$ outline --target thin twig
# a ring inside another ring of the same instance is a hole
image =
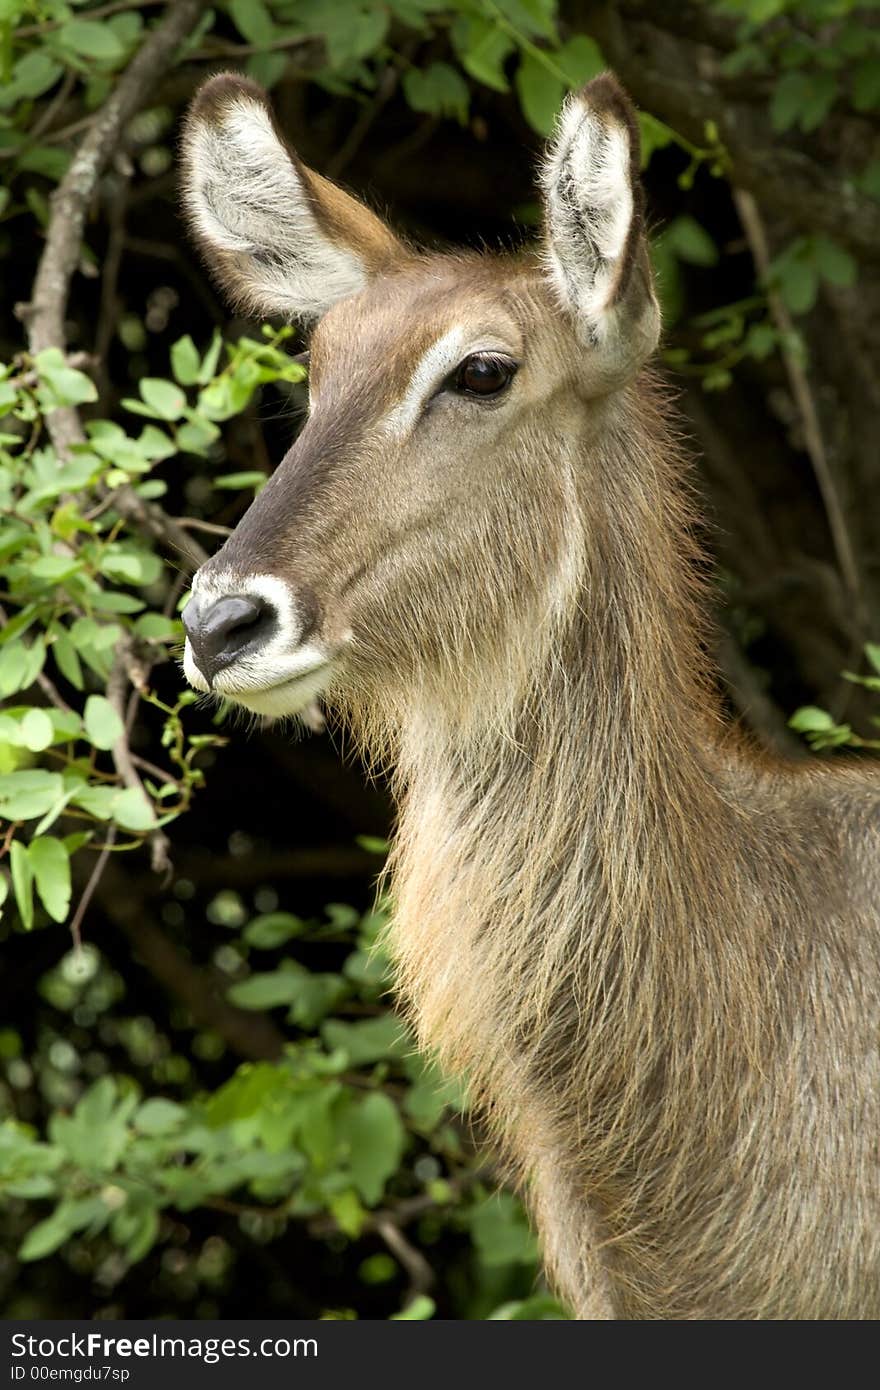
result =
[[[409,1277],[409,1287],[405,1302],[411,1302],[417,1295],[426,1293],[435,1283],[434,1271],[425,1257],[406,1237],[397,1223],[389,1219],[381,1219],[376,1222],[376,1230],[391,1252],[405,1269]]]
[[[232,534],[232,528],[198,518],[188,517],[176,517],[177,525],[187,530],[192,529],[227,537]]]
[[[37,683],[55,707],[65,713],[72,714],[76,713],[71,706],[66,702],[52,681],[44,672],[40,672],[37,677]]]
[[[58,91],[49,103],[37,121],[35,121],[29,133],[29,143],[36,143],[38,139],[48,128],[57,114],[69,97],[75,84],[76,76],[73,70],[67,70]]]
[[[131,753],[131,758],[136,767],[140,768],[152,776],[164,782],[172,784],[182,788],[184,784],[181,779],[176,777],[171,773],[138,754]]]
[[[805,446],[822,496],[834,548],[843,581],[856,607],[860,627],[865,617],[858,565],[846,522],[844,511],[828,461],[818,415],[806,371],[794,352],[787,348],[783,343],[781,351],[792,394],[801,418]],[[760,277],[766,284],[771,257],[761,214],[754,196],[744,189],[733,189],[735,204]],[[779,292],[767,284],[767,297],[771,315],[783,340],[796,332],[793,321]]]
[[[338,178],[345,170],[360,148],[376,120],[396,92],[401,77],[398,67],[388,64],[383,71],[372,98],[364,107],[345,140],[328,162],[326,169],[327,177]]]
[[[480,1182],[487,1182],[497,1186],[498,1178],[484,1164],[476,1168],[463,1172],[448,1181],[449,1201],[443,1201],[428,1193],[401,1199],[388,1207],[375,1210],[366,1217],[361,1228],[363,1233],[378,1232],[380,1223],[391,1222],[399,1229],[409,1224],[428,1212],[449,1206],[471,1187]],[[309,1234],[319,1237],[325,1237],[338,1231],[339,1227],[334,1217],[327,1215],[310,1219],[308,1225]]]
[[[124,127],[149,94],[159,74],[168,65],[181,41],[193,30],[208,0],[174,0],[144,43],[106,101],[91,120],[88,130],[64,177],[50,199],[50,215],[46,240],[35,278],[31,303],[18,311],[27,320],[30,350],[34,354],[48,347],[65,348],[64,319],[72,277],[77,267],[87,212],[100,177],[117,146]],[[51,441],[62,458],[85,436],[75,407],[60,407],[46,417]]]
[[[113,823],[108,830],[106,840],[96,861],[80,898],[69,928],[75,949],[79,949],[82,945],[81,926],[93,896],[98,887],[118,833],[118,827]]]

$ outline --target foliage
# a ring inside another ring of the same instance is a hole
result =
[[[15,1252],[0,1267],[14,1316],[63,1309],[83,1278],[112,1316],[153,1311],[208,1316],[242,1294],[253,1249],[311,1273],[278,1294],[275,1307],[323,1316],[553,1318],[564,1315],[538,1283],[535,1243],[518,1200],[502,1190],[460,1110],[464,1099],[422,1058],[389,1004],[387,964],[377,941],[388,904],[370,909],[372,869],[364,869],[351,906],[315,906],[342,893],[332,876],[281,903],[270,873],[238,892],[177,872],[164,894],[144,895],[144,924],[175,956],[158,989],[115,932],[114,897],[142,891],[147,856],[160,866],[198,845],[225,863],[239,842],[269,842],[256,805],[237,804],[223,825],[213,799],[256,753],[227,742],[223,715],[200,708],[175,671],[187,577],[168,518],[191,536],[220,534],[238,518],[292,433],[305,371],[288,353],[290,330],[237,325],[224,337],[171,209],[175,138],[183,104],[209,70],[238,67],[298,109],[309,132],[343,109],[350,126],[339,153],[350,159],[362,140],[385,140],[394,160],[436,128],[446,132],[456,187],[463,154],[488,141],[502,152],[547,135],[564,95],[607,66],[599,8],[522,0],[219,0],[197,24],[126,129],[86,225],[65,348],[27,352],[21,328],[3,328],[0,409],[0,892],[5,948],[25,984],[7,1004],[0,1036],[0,1196]],[[880,199],[880,162],[869,134],[880,107],[880,35],[865,6],[850,0],[706,0],[708,19],[729,25],[718,58],[718,111],[686,134],[658,108],[639,113],[648,184],[675,190],[653,232],[653,252],[668,329],[665,363],[683,379],[732,398],[743,382],[778,392],[783,366],[809,369],[808,325],[830,297],[863,283],[844,228],[782,223],[763,268],[747,252],[731,201],[724,94],[747,83],[776,138],[799,152],[852,116],[862,123],[845,147],[850,190]],[[9,308],[29,293],[56,189],[86,131],[162,17],[158,5],[87,0],[0,0],[0,253]],[[880,746],[813,704],[791,719],[815,749]],[[310,802],[294,819],[278,772],[275,846],[309,835]],[[84,421],[85,441],[61,453],[51,444],[46,418],[73,406]],[[520,180],[520,201],[500,209],[492,231],[538,220],[530,183]],[[338,822],[337,843],[376,847],[387,826]],[[880,689],[878,648],[867,646],[871,675],[848,674],[852,689]],[[36,1263],[58,1291],[41,1303],[26,1280]],[[221,1022],[264,1028],[255,1046]],[[417,234],[431,221],[416,197],[410,212]],[[765,631],[745,600],[741,630]],[[66,922],[87,940],[72,950],[60,926]],[[185,967],[190,993],[173,990]]]
[[[796,710],[789,721],[790,727],[805,736],[811,748],[817,752],[840,747],[875,751],[880,750],[880,738],[866,738],[856,733],[849,723],[842,723],[826,710],[811,704]],[[880,690],[880,646],[874,643],[866,643],[864,650],[872,674],[864,675],[849,671],[842,672],[845,680],[876,695]],[[880,728],[880,717],[871,716],[871,723]]]
[[[228,347],[221,367],[219,334],[201,358],[190,338],[180,339],[171,350],[175,381],[153,377],[141,379],[139,399],[122,400],[123,409],[147,421],[135,436],[113,421],[90,419],[86,441],[61,460],[45,439],[42,420],[55,408],[93,401],[97,394],[89,377],[66,364],[59,349],[46,349],[32,360],[24,353],[0,377],[0,413],[6,424],[0,439],[0,513],[4,518],[2,560],[7,611],[0,639],[0,696],[23,701],[7,705],[0,719],[0,813],[9,824],[13,892],[23,924],[30,930],[34,921],[33,891],[50,917],[63,923],[71,903],[70,855],[94,847],[96,833],[111,824],[123,832],[132,848],[182,813],[203,779],[196,762],[200,750],[218,743],[215,735],[188,733],[181,715],[197,697],[184,690],[168,705],[146,686],[147,672],[182,641],[176,614],[182,586],[143,537],[127,529],[113,502],[121,488],[146,501],[163,496],[167,485],[154,475],[157,466],[183,452],[205,456],[220,437],[219,424],[245,408],[258,387],[268,382],[297,383],[305,372],[279,349],[289,330],[270,332],[263,342],[245,338]],[[139,786],[127,784],[122,763],[112,753],[125,738],[125,710],[114,692],[114,663],[130,668],[142,698],[162,715],[161,744],[169,763]],[[215,486],[260,486],[264,473],[217,475]],[[60,838],[49,834],[62,817],[71,832]],[[68,686],[68,698],[58,694],[57,680]]]
[[[41,1079],[57,1103],[43,1137],[26,1124],[8,1120],[0,1131],[0,1186],[10,1207],[44,1213],[28,1225],[18,1252],[21,1262],[43,1260],[63,1248],[68,1258],[111,1260],[115,1283],[169,1236],[174,1216],[201,1207],[232,1214],[247,1237],[265,1244],[280,1241],[291,1223],[300,1223],[315,1242],[335,1232],[354,1252],[385,1224],[419,1230],[421,1248],[429,1250],[447,1235],[473,1245],[470,1303],[476,1317],[562,1316],[551,1299],[509,1301],[516,1289],[528,1292],[537,1252],[518,1202],[510,1195],[491,1195],[491,1175],[478,1165],[459,1117],[461,1097],[418,1052],[404,1024],[381,1008],[389,973],[378,939],[388,914],[382,904],[365,916],[336,903],[321,923],[276,910],[250,919],[222,948],[229,996],[248,1009],[284,1009],[292,1037],[279,1060],[244,1063],[213,1091],[191,1091],[187,1069],[166,1057],[153,1071],[165,1079],[148,1094],[132,1075],[104,1073],[82,1089],[76,1086],[77,1056],[55,1043],[55,1063]],[[116,1005],[106,963],[94,946],[65,954],[41,986],[56,1009],[69,1015],[105,1014]],[[401,1287],[401,1270],[391,1255],[361,1255],[362,1278],[370,1285]],[[152,1041],[134,1018],[117,1022],[135,1062]],[[339,955],[339,970],[312,970],[308,959],[331,943]],[[429,1316],[433,1302],[409,1300],[397,1317]],[[215,916],[238,919],[228,894],[215,905]],[[7,1057],[16,1049],[8,1031],[1,1041]],[[325,1315],[354,1316],[350,1310],[323,1309]]]

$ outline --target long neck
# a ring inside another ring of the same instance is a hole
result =
[[[391,866],[398,911],[392,945],[417,1029],[454,1070],[464,1070],[507,1130],[525,1122],[520,1109],[536,1077],[562,1111],[571,1107],[574,1084],[583,1103],[616,1105],[657,1066],[692,1071],[695,1036],[710,1049],[725,1015],[747,1030],[741,1007],[754,973],[744,960],[754,945],[742,923],[742,866],[751,852],[748,823],[724,791],[724,737],[715,706],[701,683],[701,610],[688,549],[691,519],[672,449],[665,456],[654,443],[660,423],[644,400],[620,431],[607,434],[604,460],[578,485],[593,491],[578,503],[591,518],[576,583],[556,619],[533,644],[530,676],[502,719],[493,714],[462,729],[426,697],[414,697],[399,740],[400,826]],[[658,1042],[661,1030],[681,1042],[678,1054]]]

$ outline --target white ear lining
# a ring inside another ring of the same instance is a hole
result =
[[[332,303],[360,290],[366,282],[366,269],[356,253],[330,239],[320,227],[298,170],[275,133],[269,113],[263,105],[240,96],[228,103],[214,120],[197,122],[189,135],[186,203],[196,231],[208,247],[238,257],[242,296],[258,311],[308,320],[321,316]]]
[[[570,98],[563,110],[557,134],[542,173],[547,209],[548,244],[545,264],[564,306],[574,312],[588,341],[601,342],[611,327],[608,310],[618,283],[635,210],[630,170],[631,164],[630,138],[626,127],[599,114],[577,98]]]

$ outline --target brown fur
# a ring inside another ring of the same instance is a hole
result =
[[[609,386],[530,258],[403,257],[327,314],[313,336],[312,415],[298,442],[211,567],[234,576],[267,570],[315,597],[315,629],[331,644],[349,635],[328,696],[375,760],[392,765],[400,817],[389,869],[397,908],[390,936],[402,996],[421,1040],[469,1081],[473,1102],[487,1113],[533,1207],[552,1281],[580,1318],[872,1318],[880,1315],[880,1086],[879,779],[864,766],[777,764],[721,720],[707,653],[693,502],[660,389],[647,371]],[[382,426],[422,349],[454,323],[492,326],[522,363],[509,404],[493,409],[437,397],[405,439],[389,439]]]

